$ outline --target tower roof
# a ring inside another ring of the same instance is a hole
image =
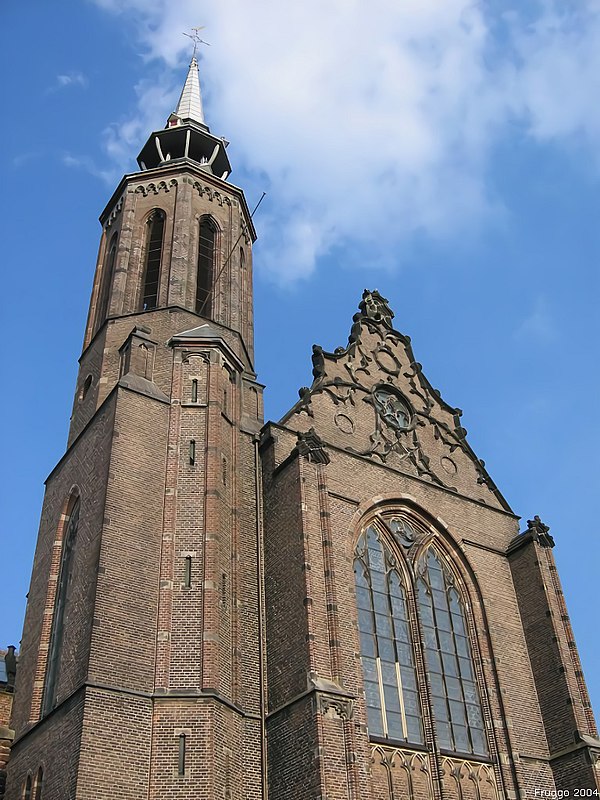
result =
[[[205,126],[202,103],[199,76],[199,72],[197,59],[194,55],[191,61],[186,79],[175,113],[181,120],[191,120]]]
[[[225,139],[214,136],[204,121],[199,76],[198,62],[194,54],[191,60],[186,78],[176,110],[169,116],[165,128],[152,133],[138,156],[138,163],[143,170],[153,169],[173,160],[188,159],[195,162],[200,168],[217,176],[224,181],[232,171],[225,149],[228,143]]]

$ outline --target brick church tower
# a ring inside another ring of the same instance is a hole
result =
[[[42,798],[262,798],[263,751],[262,674],[260,638],[258,434],[262,425],[262,386],[256,382],[253,364],[252,246],[255,234],[243,191],[226,181],[230,170],[225,141],[212,134],[204,121],[197,64],[193,59],[177,109],[163,130],[152,133],[138,159],[140,171],[124,177],[101,216],[102,234],[66,453],[48,478],[26,616],[13,721],[17,733],[9,768],[7,798],[34,797],[38,781]]]
[[[22,642],[11,726],[15,730],[6,791],[7,800],[419,800],[526,800],[561,790],[587,798],[600,788],[600,745],[554,561],[549,528],[535,516],[522,533],[515,515],[466,441],[460,410],[448,406],[426,380],[407,337],[395,330],[388,302],[377,291],[364,291],[347,344],[330,353],[313,347],[313,382],[281,422],[262,425],[262,391],[253,366],[252,247],[255,235],[243,192],[227,181],[230,170],[225,141],[213,135],[204,121],[197,64],[193,58],[177,109],[141,150],[138,172],[124,177],[101,216],[102,234],[66,453],[48,478]]]

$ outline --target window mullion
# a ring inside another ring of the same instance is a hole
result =
[[[382,720],[384,736],[388,738],[388,729],[387,716],[383,683],[383,679],[381,665],[381,660],[378,654],[376,659],[376,663],[378,679],[379,692],[380,696]]]
[[[406,717],[404,698],[400,666],[400,665],[397,659],[395,664],[396,670],[396,674],[398,691],[400,703],[400,709],[402,721],[403,738],[408,738],[408,729]]]
[[[443,658],[443,653],[436,605],[432,587],[428,580],[428,587],[431,598],[431,605],[435,636],[441,671],[441,678],[444,691],[444,700],[446,708],[447,722],[451,738],[452,750],[456,750],[456,745],[454,727],[449,699],[449,693],[447,679],[446,669]]]

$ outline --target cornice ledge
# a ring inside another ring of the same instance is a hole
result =
[[[557,760],[580,750],[589,750],[595,762],[600,760],[600,739],[577,731],[576,734],[576,741],[571,745],[557,752],[550,755],[549,762]]]
[[[165,393],[161,390],[152,382],[138,375],[132,373],[128,373],[119,380],[117,386],[119,387],[150,398],[170,406],[170,400]]]

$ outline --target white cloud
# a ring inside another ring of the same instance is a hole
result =
[[[389,266],[408,237],[417,232],[431,237],[460,237],[476,229],[499,205],[486,181],[490,152],[508,124],[516,120],[535,139],[567,136],[600,144],[600,17],[598,0],[561,4],[560,16],[550,0],[495,18],[476,0],[372,0],[367,6],[357,0],[305,0],[301,5],[276,0],[96,0],[107,11],[121,14],[134,24],[150,58],[161,58],[171,68],[177,67],[177,79],[180,87],[183,75],[180,61],[189,53],[189,42],[181,33],[193,25],[207,25],[202,34],[211,44],[200,64],[210,128],[233,139],[237,164],[253,175],[256,195],[265,187],[270,193],[260,223],[266,257],[262,265],[280,281],[310,275],[320,257],[341,244],[352,244],[358,262]],[[176,100],[173,69],[165,69],[161,84],[142,82],[135,116],[110,128],[105,142],[110,156],[121,164],[156,124],[161,124]]]
[[[104,169],[100,168],[89,156],[76,156],[70,153],[66,153],[61,156],[61,160],[64,165],[70,168],[81,169],[108,183],[114,183],[120,176],[115,168]]]
[[[598,100],[600,93],[600,0],[578,0],[580,2],[544,3],[544,13],[524,28],[519,28],[514,21],[511,26],[513,42],[521,64],[513,86],[515,107],[528,120],[530,133],[537,138],[571,137],[582,138],[597,150],[600,134],[600,107]]]
[[[172,75],[164,75],[158,82],[145,80],[136,85],[136,93],[138,98],[136,110],[133,116],[112,124],[104,132],[104,143],[107,153],[120,170],[130,169],[133,158],[137,155],[140,143],[157,127],[163,127],[169,112],[173,110],[176,103],[178,94],[181,90],[181,86],[175,88]]]
[[[542,296],[538,296],[515,332],[515,338],[528,343],[547,344],[556,340],[557,336],[557,329],[547,299]]]
[[[88,84],[88,79],[84,74],[78,71],[72,71],[72,72],[57,75],[55,83],[46,91],[51,92],[55,92],[65,88],[74,87],[87,88]]]

